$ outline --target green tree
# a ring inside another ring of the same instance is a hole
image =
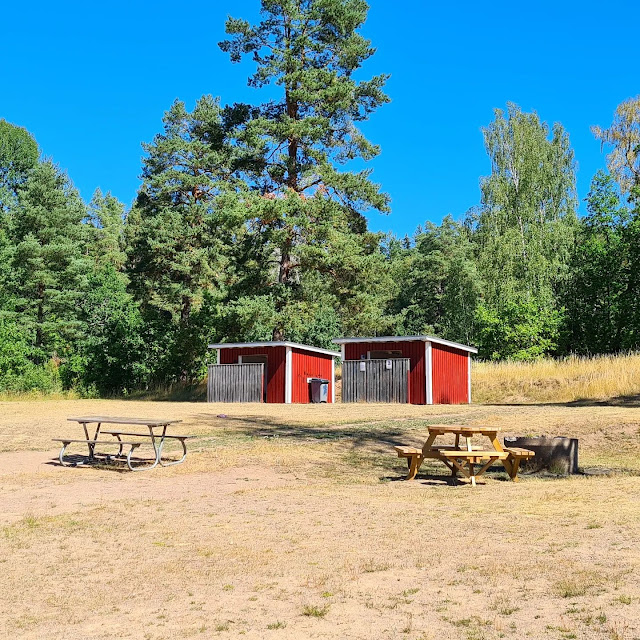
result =
[[[12,237],[12,223],[18,204],[18,189],[26,180],[30,172],[37,164],[39,152],[36,141],[26,129],[13,125],[0,118],[0,315],[12,309],[14,302],[9,285],[12,278],[12,264],[15,247]]]
[[[397,312],[402,314],[404,332],[411,335],[429,333],[470,345],[475,338],[476,311],[481,293],[481,285],[468,229],[447,216],[439,226],[429,222],[424,230],[418,229],[414,240],[415,246],[406,251],[406,257],[400,264],[398,278],[402,283],[395,303]]]
[[[65,359],[74,351],[74,346],[83,331],[79,316],[79,303],[87,289],[87,278],[91,265],[86,256],[85,235],[82,222],[86,214],[84,204],[66,176],[50,162],[46,161],[35,167],[18,191],[20,205],[15,214],[12,227],[12,240],[15,245],[10,286],[15,299],[15,312],[24,328],[34,333],[34,358],[40,363],[54,356]]]
[[[568,349],[582,353],[613,353],[636,348],[640,347],[640,334],[637,328],[640,321],[640,277],[637,272],[640,268],[640,225],[638,212],[622,206],[620,192],[612,176],[600,171],[594,178],[587,199],[588,215],[583,219],[574,252],[571,281],[566,302],[569,313]]]
[[[98,268],[111,265],[118,271],[122,270],[126,260],[124,231],[125,211],[124,205],[108,192],[104,196],[99,188],[94,193],[88,208],[87,222],[89,231],[88,238],[88,248],[89,254],[94,260]]]
[[[197,314],[211,316],[211,305],[222,295],[229,277],[227,253],[236,240],[246,216],[246,208],[228,195],[243,184],[234,179],[235,164],[242,164],[242,150],[231,145],[230,134],[235,125],[236,112],[233,108],[224,112],[217,101],[205,95],[197,103],[193,112],[188,112],[183,102],[175,102],[163,119],[164,131],[155,137],[153,143],[144,145],[147,154],[143,168],[143,185],[134,207],[128,216],[125,232],[127,243],[127,273],[131,280],[131,291],[140,303],[145,320],[164,353],[157,372],[160,378],[191,380],[201,372],[193,365],[206,350],[207,335],[194,332],[205,320]],[[205,332],[212,333],[211,326]]]
[[[559,299],[567,281],[572,246],[576,227],[575,162],[568,135],[558,122],[551,129],[533,113],[524,113],[515,104],[509,104],[506,113],[496,109],[495,120],[484,131],[485,146],[492,165],[491,175],[481,180],[482,204],[477,210],[470,212],[467,223],[473,229],[479,270],[484,284],[483,305],[485,311],[483,319],[492,318],[505,326],[502,331],[505,340],[514,335],[530,335],[533,344],[542,345],[533,349],[532,354],[553,353],[559,340],[563,313]],[[506,341],[502,348],[491,348],[491,354],[509,354],[514,350]],[[513,321],[521,328],[514,333]],[[538,341],[535,337],[536,331],[540,332]]]
[[[327,304],[341,308],[342,324],[350,332],[368,329],[381,321],[371,302],[373,289],[364,290],[367,283],[377,286],[380,273],[372,270],[385,264],[380,248],[381,236],[367,232],[364,213],[369,210],[387,211],[389,199],[370,179],[371,170],[353,171],[337,169],[352,160],[371,160],[380,150],[363,136],[356,126],[389,99],[382,90],[387,77],[382,74],[360,82],[353,76],[375,51],[358,31],[366,20],[368,5],[362,0],[261,0],[263,20],[254,26],[241,19],[228,18],[226,29],[231,38],[219,44],[236,63],[249,54],[258,67],[248,84],[258,89],[272,84],[269,101],[251,112],[247,121],[236,129],[238,145],[251,151],[256,162],[243,173],[253,195],[243,196],[248,212],[247,226],[254,252],[262,258],[238,280],[238,289],[261,297],[263,311],[268,309],[273,340],[302,334],[291,323],[297,318],[323,323]]]
[[[89,280],[89,291],[83,302],[83,318],[86,328],[86,334],[82,346],[82,355],[85,363],[81,379],[83,384],[89,388],[96,388],[100,393],[107,394],[119,393],[144,386],[148,379],[148,350],[145,338],[145,325],[137,305],[126,289],[125,283],[113,264],[107,264],[104,268],[92,274]]]
[[[25,182],[29,173],[37,164],[39,153],[37,143],[31,134],[25,129],[9,123],[5,119],[0,119],[0,222],[2,218],[2,213],[7,211],[11,205],[15,207],[18,187]]]
[[[615,177],[624,193],[633,195],[636,199],[640,199],[640,95],[624,101],[616,108],[613,122],[610,127],[604,129],[598,126],[591,127],[595,136],[603,145],[607,144],[613,148],[607,158],[607,164],[610,172]]]

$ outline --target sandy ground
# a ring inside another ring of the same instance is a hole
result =
[[[485,406],[468,407],[220,405],[115,401],[0,402],[0,638],[236,638],[489,639],[505,637],[632,640],[640,637],[640,552],[640,413],[638,407],[567,405]],[[567,435],[580,438],[580,465],[604,473],[561,478],[524,477],[515,485],[497,467],[474,489],[463,482],[454,487],[437,463],[424,467],[415,482],[403,482],[406,464],[394,456],[393,443],[422,443],[428,422],[490,423],[502,428],[505,435]],[[141,473],[101,468],[60,468],[52,437],[80,435],[79,427],[65,418],[81,414],[131,415],[183,419],[180,432],[197,434],[185,464]]]

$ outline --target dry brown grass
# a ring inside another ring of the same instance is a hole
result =
[[[0,484],[0,637],[33,639],[92,638],[238,638],[485,639],[510,637],[589,640],[640,637],[640,587],[635,576],[640,566],[640,446],[638,409],[632,406],[470,406],[457,407],[222,405],[104,401],[0,404]],[[508,433],[548,433],[580,437],[581,465],[609,467],[610,475],[556,479],[526,477],[515,485],[501,472],[489,473],[475,490],[464,484],[453,488],[437,463],[427,465],[414,483],[401,482],[407,466],[392,453],[393,442],[421,443],[428,422],[494,423]],[[53,455],[48,437],[79,429],[64,418],[82,413],[161,415],[185,420],[180,430],[200,434],[184,465],[135,474],[92,468],[62,469],[49,463]]]
[[[473,364],[472,395],[474,402],[488,403],[553,402],[565,403],[586,400],[604,400],[619,399],[623,402],[635,397],[640,405],[640,354],[631,354],[624,356],[601,356],[590,358],[571,357],[563,360],[547,359],[529,363],[513,362],[488,363],[482,362]]]

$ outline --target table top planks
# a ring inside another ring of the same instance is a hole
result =
[[[435,433],[439,435],[450,434],[468,435],[477,434],[483,435],[486,434],[496,434],[502,430],[498,427],[478,425],[436,425],[428,425],[428,432],[431,434]]]
[[[122,417],[96,416],[82,416],[80,417],[71,417],[66,420],[81,423],[124,424],[146,426],[161,426],[179,423],[183,420],[149,419],[142,418]]]

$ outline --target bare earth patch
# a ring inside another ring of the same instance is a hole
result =
[[[636,407],[543,405],[455,407],[226,405],[76,400],[0,403],[0,636],[10,638],[326,638],[489,639],[506,637],[632,640],[640,637],[639,541],[640,537],[640,418]],[[498,466],[474,489],[462,483],[454,487],[439,464],[425,465],[415,482],[405,483],[406,463],[394,456],[393,443],[422,443],[428,422],[490,423],[502,427],[504,435],[566,435],[580,438],[580,465],[611,470],[604,475],[563,478],[523,477],[519,484],[509,483]],[[198,434],[185,464],[138,474],[99,468],[59,468],[51,437],[80,434],[67,416],[94,413],[182,418],[181,432]]]

